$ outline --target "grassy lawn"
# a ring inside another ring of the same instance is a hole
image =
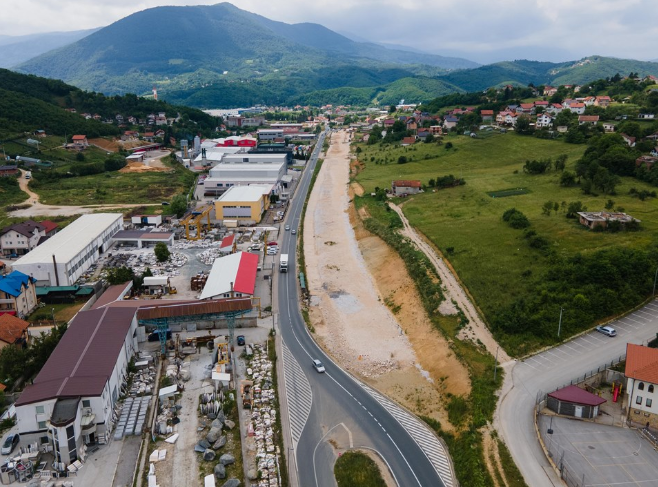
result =
[[[451,174],[466,179],[466,185],[422,194],[404,200],[404,211],[411,223],[422,232],[443,252],[488,318],[500,308],[528,292],[529,284],[542,276],[549,264],[548,259],[526,244],[521,231],[512,229],[500,219],[504,211],[515,206],[527,216],[538,235],[548,238],[557,252],[565,256],[612,246],[643,247],[654,240],[658,226],[658,199],[641,200],[628,196],[629,188],[653,190],[649,185],[630,178],[623,179],[614,196],[584,196],[578,187],[564,188],[558,185],[560,173],[553,171],[543,175],[527,175],[521,169],[526,160],[568,155],[567,169],[571,169],[587,147],[515,135],[510,133],[481,140],[461,136],[447,137],[455,146],[449,150],[434,144],[417,144],[411,148],[383,148],[379,146],[363,146],[359,159],[367,166],[356,178],[368,194],[378,187],[390,187],[392,179],[419,179],[426,184],[430,178]],[[547,216],[542,214],[542,205],[547,201],[567,202],[580,201],[591,211],[601,211],[610,197],[628,213],[642,221],[642,230],[634,233],[596,233],[588,231],[573,220],[566,219],[562,210]],[[493,198],[486,193],[507,190],[515,188],[528,190],[527,194],[498,198]],[[412,161],[402,165],[395,163],[402,154]],[[376,163],[388,158],[389,164]]]
[[[179,164],[164,162],[172,168],[174,172],[152,172],[132,173],[110,172],[92,175],[40,182],[36,173],[34,181],[38,184],[31,183],[30,188],[41,196],[41,203],[53,205],[78,205],[134,203],[150,203],[156,205],[178,193],[187,189],[193,182],[195,175]],[[57,166],[55,170],[59,172],[67,172],[69,165],[63,164]]]
[[[334,467],[334,472],[338,487],[387,487],[375,462],[365,454],[357,451],[348,451],[338,458]]]

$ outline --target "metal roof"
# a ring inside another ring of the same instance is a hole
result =
[[[135,310],[130,308],[104,308],[79,312],[69,325],[68,329],[32,384],[27,386],[16,402],[17,406],[58,398],[82,396],[100,396],[115,366],[135,314]]]
[[[254,184],[247,186],[232,186],[227,190],[218,198],[217,202],[259,202],[264,196],[272,192],[273,185],[269,184]]]
[[[123,219],[122,213],[95,213],[81,216],[69,225],[54,235],[43,244],[35,248],[14,263],[15,267],[24,264],[36,264],[47,263],[52,264],[54,254],[58,264],[70,262],[94,239],[118,221],[121,226]]]
[[[162,318],[167,318],[185,316],[192,316],[206,314],[216,314],[241,311],[249,311],[252,307],[251,298],[235,298],[231,299],[212,300],[182,304],[178,303],[170,304],[160,304],[140,307],[137,313],[138,320],[152,320]]]
[[[574,385],[571,385],[548,394],[548,396],[559,400],[560,401],[573,403],[581,405],[596,406],[606,402],[606,400],[594,394],[584,390]]]
[[[212,298],[232,291],[240,293],[254,295],[256,275],[259,257],[258,255],[245,252],[238,252],[227,256],[218,258],[214,262],[205,286],[201,294],[200,299]]]

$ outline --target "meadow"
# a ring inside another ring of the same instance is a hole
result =
[[[410,222],[436,245],[454,268],[489,322],[497,312],[521,298],[528,298],[534,284],[545,276],[556,256],[570,257],[578,253],[584,254],[611,247],[644,249],[654,242],[658,227],[658,200],[652,197],[643,201],[628,194],[630,189],[654,191],[652,187],[633,178],[623,178],[614,195],[584,195],[578,187],[563,187],[559,185],[560,171],[551,170],[545,174],[535,175],[524,173],[523,166],[526,160],[568,156],[566,169],[571,171],[587,146],[567,144],[556,140],[545,140],[509,133],[481,139],[462,136],[448,136],[443,145],[418,143],[408,148],[358,145],[361,149],[358,158],[365,166],[356,178],[368,194],[379,188],[389,188],[393,179],[420,179],[425,185],[431,179],[451,174],[466,181],[466,185],[440,190],[427,189],[424,193],[398,200]],[[609,200],[614,200],[614,208],[619,208],[642,221],[640,231],[614,233],[589,231],[575,220],[566,218],[566,205],[579,200],[590,211],[602,211]],[[501,219],[503,212],[513,207],[525,214],[530,221],[532,230],[549,241],[551,253],[541,252],[529,246],[522,231],[511,228]],[[558,202],[559,209],[546,215],[541,208],[548,201]],[[489,196],[516,189],[524,189],[527,193],[500,197]],[[397,163],[400,156],[405,156],[409,162],[402,164]],[[531,344],[530,348],[540,346],[540,342]],[[453,147],[446,149],[447,142],[451,142]]]

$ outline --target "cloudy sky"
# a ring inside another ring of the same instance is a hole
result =
[[[403,45],[438,54],[461,56],[483,63],[522,58],[555,61],[573,60],[592,54],[646,60],[658,59],[658,6],[654,0],[340,0],[233,0],[235,6],[272,19],[290,23],[316,22],[338,32],[352,34],[371,41]],[[218,1],[170,0],[110,0],[106,2],[95,0],[1,0],[0,35],[20,35],[56,31],[68,31],[104,26],[140,10],[162,5],[214,4]]]

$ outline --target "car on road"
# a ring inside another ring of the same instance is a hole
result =
[[[240,346],[244,346],[245,344],[245,336],[243,335],[238,335],[237,338],[237,345]]]
[[[276,255],[278,252],[278,248],[274,248],[270,247],[272,248],[268,248],[267,255]]]
[[[325,372],[325,368],[321,362],[317,359],[313,359],[313,366],[315,370],[319,373],[323,373]]]
[[[290,225],[285,225],[285,230],[288,231],[290,230]]]
[[[7,437],[4,442],[1,449],[0,453],[3,455],[9,455],[15,448],[19,444],[20,440],[20,434],[12,434]]]
[[[296,234],[296,229],[292,229],[291,233],[294,235]]]
[[[618,334],[617,333],[615,329],[609,326],[598,325],[596,328],[597,331],[609,337],[614,337]]]

